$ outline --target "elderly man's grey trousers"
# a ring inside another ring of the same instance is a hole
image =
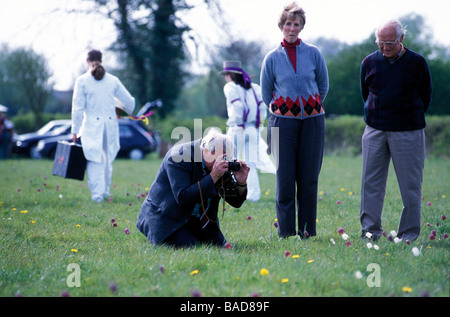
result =
[[[362,227],[362,237],[369,231],[375,238],[379,237],[383,231],[381,221],[382,212],[390,161],[391,157],[398,182],[403,203],[403,208],[397,233],[399,238],[413,240],[417,238],[420,232],[422,181],[425,156],[425,138],[423,129],[418,130],[394,132],[378,130],[367,126],[362,137],[362,150],[363,162],[361,192],[360,219]]]

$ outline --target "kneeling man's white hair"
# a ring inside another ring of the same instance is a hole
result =
[[[214,152],[222,149],[222,153],[228,153],[233,155],[235,151],[235,147],[231,139],[224,134],[219,130],[212,127],[208,132],[203,138],[201,142],[201,148],[206,150],[210,152]]]

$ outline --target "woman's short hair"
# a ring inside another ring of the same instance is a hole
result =
[[[295,19],[300,16],[300,24],[302,29],[303,29],[306,22],[306,19],[305,12],[295,1],[285,6],[279,18],[278,25],[278,26],[281,30],[288,19]]]

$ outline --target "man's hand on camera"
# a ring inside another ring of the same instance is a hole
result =
[[[215,183],[221,178],[226,171],[228,171],[228,163],[225,159],[224,161],[224,155],[217,157],[212,168],[210,175]]]
[[[243,185],[246,184],[249,171],[250,171],[250,167],[243,161],[241,161],[239,162],[241,166],[238,172],[233,172],[233,173],[239,185]]]

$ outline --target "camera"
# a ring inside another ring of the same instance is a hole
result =
[[[236,160],[232,160],[234,161],[228,162],[228,171],[232,171],[236,172],[240,170],[241,164]]]
[[[238,162],[235,158],[233,161],[229,161],[228,164],[228,171],[233,171],[235,172],[239,171],[241,166],[240,162]],[[224,160],[227,160],[226,157],[227,156],[224,156]]]
[[[238,196],[237,182],[233,173],[231,172],[236,172],[240,170],[241,166],[240,162],[239,162],[235,159],[233,160],[228,162],[228,171],[224,173],[224,174],[221,181],[217,182],[219,194],[223,197],[225,195],[228,197],[233,196]],[[226,158],[224,155],[224,160],[226,160]]]

